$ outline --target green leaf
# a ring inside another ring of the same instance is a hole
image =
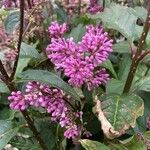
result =
[[[57,15],[57,20],[61,21],[62,22],[66,22],[67,20],[67,15],[65,11],[62,7],[59,7],[55,9],[55,11]]]
[[[5,17],[8,13],[4,8],[0,8],[0,15],[1,17]]]
[[[73,28],[70,34],[69,33],[69,37],[73,37],[74,41],[76,42],[80,41],[85,32],[86,28],[85,30],[85,26],[82,25],[84,24],[79,24],[77,27]]]
[[[0,120],[0,150],[2,150],[5,146],[12,138],[13,137],[16,135],[20,127],[19,125],[19,127],[15,125],[14,124],[14,123],[10,121]]]
[[[130,138],[124,141],[119,141],[122,143],[122,147],[123,146],[128,150],[147,150],[147,148],[143,140],[142,142],[137,135],[135,135]]]
[[[13,11],[10,11],[10,12],[6,18],[4,23],[6,32],[8,33],[12,33],[14,30],[18,25],[20,21],[20,14],[18,10],[16,11],[17,10]]]
[[[107,28],[114,29],[118,31],[123,35],[130,41],[134,41],[135,28],[136,24],[137,18],[134,14],[135,13],[134,9],[127,7],[119,5],[112,3],[108,9],[107,7],[103,13],[101,13],[97,14],[97,18],[101,19],[104,24]]]
[[[146,131],[147,127],[147,119],[150,113],[149,107],[150,109],[150,103],[149,99],[150,97],[150,93],[149,92],[141,91],[139,92],[138,93],[143,100],[144,102],[144,115],[139,117],[136,122],[136,128],[135,126],[134,130],[136,133],[143,132],[144,133]]]
[[[150,92],[150,77],[148,76],[141,78],[140,80],[135,83],[132,87],[132,91],[138,91],[142,90],[145,91]]]
[[[2,107],[4,108],[0,108],[0,120],[12,120],[14,118],[16,111],[12,110],[11,109],[7,107]]]
[[[138,81],[144,77],[145,75],[146,74],[148,75],[146,76],[150,75],[149,73],[146,73],[147,72],[148,68],[148,66],[143,62],[139,64],[136,71],[134,79],[134,83],[136,81]]]
[[[105,11],[102,13],[98,13],[95,15],[88,15],[88,17],[93,19],[97,19],[97,21],[98,23],[100,19],[103,22],[104,26],[110,29],[113,29],[118,31],[124,36],[128,39],[129,42],[132,42],[139,39],[141,35],[143,28],[143,27],[137,25],[136,23],[138,18],[145,19],[146,12],[145,11],[142,7],[136,7],[135,9],[120,5],[113,3],[112,2],[109,8],[105,8]],[[150,44],[150,43],[149,34],[146,40],[147,45]]]
[[[128,54],[124,54],[121,61],[119,65],[118,76],[119,79],[123,81],[126,81],[130,68],[131,64],[131,56]]]
[[[107,69],[112,73],[115,78],[117,78],[117,74],[116,73],[110,60],[108,60],[104,62],[101,66]]]
[[[55,134],[57,129],[56,128],[56,123],[55,125],[50,123],[49,119],[48,121],[44,119],[42,120],[43,119],[39,119],[35,121],[35,124],[37,124],[37,128],[39,132],[41,137],[44,141],[45,142],[47,147],[48,147],[48,150],[52,150],[56,149],[56,141],[58,140]]]
[[[120,42],[113,45],[113,52],[122,53],[131,53],[130,48],[131,50],[130,45],[128,41],[122,41],[124,42]]]
[[[124,87],[125,83],[123,81],[114,79],[112,79],[108,81],[106,85],[106,93],[109,94],[114,94],[114,93],[118,94],[122,94]]]
[[[100,4],[103,4],[105,1],[105,7],[106,7],[110,6],[111,2],[111,0],[107,0],[103,1],[105,0],[100,0]]]
[[[137,40],[141,37],[143,29],[143,26],[136,25],[135,28],[135,40]],[[146,39],[146,43],[149,47],[150,45],[150,33],[149,31]]]
[[[110,150],[109,147],[108,147],[105,145],[99,142],[86,139],[82,139],[84,140],[80,140],[81,145],[86,149],[84,150]]]
[[[143,7],[138,7],[138,6],[134,8],[135,12],[135,15],[143,21],[145,21],[147,16],[147,10]]]
[[[13,138],[10,142],[10,144],[14,147],[18,148],[20,150],[40,150],[41,147],[39,145],[35,139],[31,137],[28,138],[19,136],[15,138]]]
[[[23,69],[28,66],[28,62],[29,63],[31,59],[29,58],[19,58],[18,64],[17,67],[15,76],[20,75],[18,74],[22,73]]]
[[[5,83],[4,83],[0,81],[0,93],[9,93],[9,90]]]
[[[38,52],[35,47],[27,44],[23,42],[22,42],[21,46],[20,57],[23,58],[32,58],[39,59],[40,61],[41,57],[41,56]]]
[[[8,97],[10,93],[1,93],[0,96],[0,106],[1,104],[4,105],[8,105],[9,104]]]
[[[113,126],[116,131],[122,132],[129,128],[130,127],[134,127],[136,122],[137,117],[138,117],[143,115],[144,106],[143,101],[139,96],[133,94],[131,95],[123,95],[121,96],[117,94],[109,94],[107,95],[103,95],[100,97],[102,110],[105,115],[105,116],[112,126]]]
[[[146,131],[144,134],[144,138],[150,142],[150,131]]]
[[[61,89],[71,96],[76,100],[80,100],[79,96],[78,95],[72,87],[65,82],[59,77],[53,73],[49,72],[50,71],[36,70],[29,70],[24,72],[20,75],[18,76],[22,79],[18,80],[18,82],[36,81],[38,81],[49,85],[57,88]]]
[[[128,150],[126,147],[121,144],[117,144],[113,143],[110,142],[109,146],[111,150]]]

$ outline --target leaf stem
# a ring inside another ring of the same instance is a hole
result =
[[[27,122],[30,129],[32,130],[33,134],[33,135],[40,145],[43,150],[48,150],[44,142],[41,138],[35,126],[34,125],[33,121],[32,120],[28,114],[28,112],[26,111],[21,111],[23,116],[24,116],[24,118]]]
[[[103,0],[103,9],[105,9],[105,0]]]
[[[19,36],[18,45],[17,46],[18,54],[14,63],[13,71],[10,78],[13,79],[16,71],[19,58],[20,51],[21,49],[21,45],[23,32],[24,28],[23,30],[24,26],[24,10],[25,4],[24,0],[20,0],[20,23]]]
[[[123,92],[124,93],[128,93],[130,90],[134,76],[137,69],[139,63],[141,59],[141,57],[143,57],[142,53],[143,47],[145,43],[146,37],[147,37],[150,26],[150,9],[149,9],[146,21],[144,25],[143,31],[140,39],[139,42],[137,49],[137,50],[134,57],[133,56],[132,63],[130,69],[125,85]]]
[[[80,15],[81,11],[81,0],[78,0],[78,15]]]
[[[0,70],[1,74],[2,74],[0,78],[7,86],[9,90],[12,90],[13,88],[13,86],[12,86],[10,78],[7,73],[1,60],[0,61]]]
[[[0,61],[0,67],[2,76],[1,79],[2,80],[5,82],[7,81],[9,77],[5,69],[1,60]]]

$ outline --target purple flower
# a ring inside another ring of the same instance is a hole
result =
[[[20,110],[24,110],[28,108],[28,106],[42,107],[45,108],[50,115],[51,119],[51,121],[54,121],[59,123],[61,127],[63,127],[65,130],[64,136],[68,138],[74,138],[80,135],[81,133],[81,129],[79,128],[80,124],[80,122],[78,126],[76,122],[77,118],[79,121],[82,117],[83,112],[82,111],[78,112],[74,112],[70,107],[70,105],[66,102],[70,100],[70,97],[66,95],[63,91],[55,88],[53,88],[47,85],[42,84],[38,82],[28,82],[28,85],[27,83],[25,92],[26,91],[23,95],[21,91],[13,92],[12,92],[10,97],[9,95],[8,99],[10,100],[10,105],[11,109]]]
[[[23,92],[17,91],[17,92],[13,92],[12,91],[11,96],[8,97],[8,99],[11,103],[10,104],[10,108],[16,110],[24,110],[28,108],[28,100],[27,102],[23,94],[21,93]]]
[[[68,27],[66,23],[61,24],[63,25],[60,24],[56,21],[54,21],[54,23],[53,21],[48,29],[51,37],[54,38],[58,38],[63,36],[66,31],[67,33]]]
[[[6,61],[10,62],[15,61],[16,57],[18,54],[16,50],[11,50],[6,52],[5,51],[4,56]]]
[[[75,57],[77,57],[79,55],[77,47],[75,43],[72,38],[65,40],[64,38],[60,38],[56,39],[53,38],[51,42],[51,44],[49,44],[46,50],[48,55],[48,58],[51,59],[51,60],[55,65],[57,69],[62,68],[65,63],[65,62],[70,56]]]
[[[62,128],[63,127],[64,127],[70,124],[71,121],[68,116],[68,110],[67,105],[66,105],[64,100],[62,99],[55,99],[53,102],[50,98],[49,104],[48,102],[47,112],[51,114],[51,120],[56,121],[58,121]]]
[[[80,135],[80,131],[76,125],[74,125],[69,128],[64,132],[64,136],[69,139],[71,138],[75,138],[79,136]]]
[[[25,98],[31,106],[40,107],[40,106],[43,107],[47,107],[47,104],[49,100],[44,94],[45,93],[51,92],[50,88],[46,85],[41,84],[38,82],[28,82],[28,84],[26,86],[26,91]]]
[[[112,52],[112,39],[111,41],[108,37],[108,33],[103,31],[103,28],[101,27],[95,27],[92,25],[88,26],[87,27],[87,31],[83,37],[82,36],[82,41],[80,43],[80,52],[84,52],[87,60],[91,63],[96,67],[98,65],[102,63],[107,59],[108,59],[109,54]]]
[[[87,84],[88,90],[92,90],[93,89],[100,86],[101,84],[105,84],[109,79],[109,75],[106,71],[106,69],[102,68],[102,69],[95,72],[92,78],[88,79],[90,80],[85,84]]]
[[[87,80],[93,76],[93,69],[94,69],[93,65],[89,64],[85,61],[80,59],[70,58],[71,59],[67,59],[64,66],[64,74],[69,77],[70,77],[69,81],[68,82],[72,85],[78,87],[79,87],[84,84]]]
[[[97,70],[98,65],[102,64],[105,60],[107,60],[109,55],[112,51],[112,40],[109,39],[108,34],[108,33],[104,31],[103,27],[97,26],[99,27],[94,27],[93,25],[89,25],[85,34],[82,38],[81,42],[80,42],[76,44],[73,40],[73,38],[65,39],[61,36],[56,39],[57,38],[52,38],[51,42],[48,46],[46,50],[48,55],[48,57],[55,65],[57,69],[61,69],[68,78],[69,76],[69,81],[68,81],[71,85],[76,87],[80,87],[85,84],[86,85],[87,85],[89,90],[90,90],[104,83],[108,80],[108,75],[104,69],[95,72],[96,69]]]
[[[90,4],[88,10],[89,13],[92,14],[96,14],[98,12],[102,12],[103,11],[103,7],[99,4],[98,5],[98,0],[90,0]]]
[[[2,6],[3,4],[6,8],[11,7],[12,7],[12,0],[3,0],[2,2]]]
[[[85,130],[83,133],[83,135],[84,135],[88,138],[92,136],[92,135],[89,131]]]

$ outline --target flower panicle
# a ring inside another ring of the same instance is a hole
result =
[[[80,86],[85,85],[87,86],[89,90],[91,90],[107,82],[109,78],[109,76],[104,68],[100,68],[99,71],[94,71],[97,70],[98,66],[108,59],[109,55],[112,51],[112,43],[113,41],[109,39],[108,34],[107,32],[104,32],[104,28],[102,26],[98,26],[88,25],[85,34],[82,38],[80,42],[76,43],[73,40],[73,38],[69,38],[65,39],[62,35],[64,34],[62,34],[54,38],[55,37],[52,38],[51,43],[47,46],[46,50],[48,57],[55,66],[57,70],[58,69],[59,69],[64,72],[65,75],[69,78],[68,82],[73,86],[78,87],[82,87]],[[56,22],[51,24],[49,28],[62,28],[60,27],[64,25],[59,25]],[[53,31],[52,33],[51,31],[52,35],[53,37]]]
[[[30,106],[39,107],[43,107],[50,115],[51,121],[54,121],[59,123],[62,128],[65,128],[64,136],[67,138],[75,138],[81,135],[81,124],[77,124],[76,121],[77,120],[81,118],[82,118],[82,111],[80,112],[73,112],[72,108],[67,104],[66,100],[70,101],[70,97],[67,97],[65,93],[61,90],[54,88],[50,87],[47,85],[42,84],[38,82],[28,82],[28,84],[26,86],[25,93],[23,93],[20,91],[12,92],[10,96],[8,98],[10,102],[10,108],[16,110],[21,110],[21,111],[25,110]],[[89,131],[86,131],[84,128],[83,134],[84,134]]]

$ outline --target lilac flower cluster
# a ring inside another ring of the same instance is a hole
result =
[[[74,138],[78,137],[81,133],[81,130],[82,130],[84,135],[85,134],[88,133],[84,128],[81,129],[81,125],[79,123],[77,126],[76,121],[76,120],[80,120],[82,117],[82,112],[73,112],[69,105],[68,105],[67,101],[68,101],[71,99],[61,90],[44,85],[38,82],[29,82],[26,86],[25,94],[20,91],[10,93],[12,94],[8,98],[10,102],[10,108],[16,110],[20,110],[22,111],[26,109],[30,106],[38,107],[42,107],[46,109],[47,111],[51,116],[51,120],[59,123],[61,127],[65,128],[64,136],[67,138]]]
[[[96,14],[98,12],[102,12],[103,11],[103,7],[98,3],[98,0],[90,0],[90,4],[88,10],[88,12],[92,14]]]
[[[99,26],[95,27],[92,25],[87,26],[87,30],[81,41],[77,43],[74,42],[72,38],[65,39],[63,36],[66,31],[64,28],[62,33],[60,34],[55,31],[57,27],[57,31],[61,31],[64,27],[62,27],[67,25],[60,25],[58,23],[54,22],[49,28],[50,34],[53,38],[51,39],[51,43],[47,46],[46,50],[48,57],[56,67],[56,69],[58,69],[62,70],[67,77],[69,77],[69,81],[68,82],[73,86],[80,87],[85,84],[88,88],[90,90],[104,83],[109,79],[109,76],[104,68],[100,68],[99,65],[103,63],[106,59],[107,60],[109,55],[112,51],[112,40],[109,39],[108,34],[108,33],[104,31],[103,27]],[[53,33],[55,33],[55,37],[54,38]],[[53,26],[56,25],[56,28]]]

